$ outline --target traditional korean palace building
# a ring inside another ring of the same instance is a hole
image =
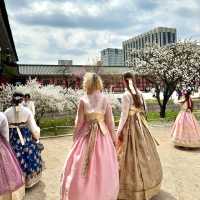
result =
[[[0,83],[6,82],[10,80],[10,78],[16,73],[16,69],[17,68],[13,67],[18,60],[17,52],[16,51],[14,42],[10,26],[8,17],[4,0],[0,0]]]
[[[16,63],[18,60],[17,52],[16,51],[14,42],[11,29],[10,26],[7,12],[6,10],[6,6],[4,0],[0,0],[0,84],[2,83],[11,82],[13,78],[17,72],[17,68]]]
[[[123,91],[122,75],[124,72],[131,71],[131,68],[123,66],[99,66],[71,65],[67,66],[59,65],[26,65],[22,64],[18,66],[18,74],[17,81],[23,83],[30,79],[37,78],[37,80],[43,84],[52,84],[61,85],[65,87],[80,88],[81,86],[83,75],[87,72],[94,72],[98,73],[102,78],[104,83],[104,87],[115,92],[119,92]],[[151,87],[151,84],[144,77],[140,76],[136,76],[136,82],[138,87],[143,91]]]

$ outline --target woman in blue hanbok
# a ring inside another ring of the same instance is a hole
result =
[[[34,117],[31,111],[27,108],[21,105],[23,98],[23,94],[19,93],[14,93],[12,101],[13,106],[9,108],[4,112],[8,120],[9,126],[10,139],[10,143],[20,164],[25,177],[25,184],[27,189],[33,186],[38,183],[41,177],[42,173],[42,165],[41,152],[38,146],[37,142],[40,136],[40,128],[36,124]]]

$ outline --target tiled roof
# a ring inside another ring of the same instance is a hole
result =
[[[74,65],[70,66],[56,65],[28,65],[20,64],[22,65],[18,65],[19,75],[58,75],[77,74],[82,74],[86,72],[97,72],[100,74],[121,74],[125,72],[130,70],[130,68],[123,66],[99,66],[101,67],[94,66]]]

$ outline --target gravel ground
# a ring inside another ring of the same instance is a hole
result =
[[[178,149],[173,147],[170,140],[170,126],[151,126],[152,133],[160,143],[160,146],[158,146],[158,151],[160,155],[162,163],[164,174],[164,178],[162,186],[162,190],[158,196],[153,198],[153,200],[200,200],[200,150],[196,150]],[[51,139],[47,139],[41,140],[45,146],[45,150],[43,153],[43,158],[46,163],[46,169],[43,174],[41,182],[33,188],[26,191],[26,196],[25,200],[59,200],[59,184],[60,174],[66,158],[72,144],[72,138],[69,136]]]

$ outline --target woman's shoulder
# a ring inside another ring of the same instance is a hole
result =
[[[6,117],[4,113],[0,112],[0,125],[5,119],[6,121]]]
[[[79,102],[83,102],[87,100],[88,96],[87,98],[87,95],[83,95],[79,98]]]
[[[27,114],[31,114],[32,113],[29,108],[25,107],[26,106],[21,106],[20,109],[21,111],[27,113]]]
[[[13,107],[8,107],[4,112],[5,116],[8,112],[9,113],[13,111]]]
[[[125,99],[130,100],[132,97],[131,93],[127,90],[122,94],[122,99]]]

